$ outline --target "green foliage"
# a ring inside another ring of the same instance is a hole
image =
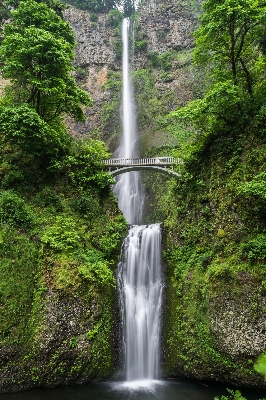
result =
[[[151,65],[154,67],[160,68],[164,70],[164,71],[168,71],[171,69],[172,65],[172,60],[174,56],[174,53],[172,52],[165,52],[160,54],[156,51],[153,51],[148,54]]]
[[[106,261],[102,261],[98,261],[93,263],[89,263],[81,265],[78,269],[83,278],[93,282],[97,285],[104,287],[108,286],[112,285],[111,286],[115,287],[115,281],[112,270],[109,267],[107,262]]]
[[[0,130],[1,142],[6,146],[10,146],[15,153],[21,157],[26,157],[29,159],[38,159],[42,162],[48,164],[64,153],[69,140],[65,132],[58,132],[49,125],[31,108],[25,104],[18,107],[0,107]]]
[[[158,40],[162,40],[165,39],[167,35],[167,31],[163,29],[159,29],[157,32],[157,37],[160,39]]]
[[[142,51],[146,50],[147,48],[148,43],[146,39],[141,39],[143,40],[137,41],[135,42],[135,46],[137,50]]]
[[[104,12],[102,13],[107,13],[110,9],[114,8],[115,4],[114,0],[71,0],[66,3],[71,4],[80,9],[87,10],[91,12],[97,13]]]
[[[255,364],[254,367],[255,371],[263,375],[266,381],[266,354],[262,354],[258,359]]]
[[[87,71],[84,69],[80,67],[77,67],[75,70],[75,76],[76,80],[80,80],[80,81],[84,80],[87,76]]]
[[[49,187],[45,187],[44,189],[37,193],[35,200],[36,204],[41,207],[49,207],[57,212],[61,212],[63,209],[63,207],[61,199],[59,195],[55,193],[53,189]]]
[[[11,226],[18,228],[28,229],[32,226],[33,222],[33,215],[29,208],[23,199],[11,191],[5,191],[0,194],[0,222],[5,223]]]
[[[0,229],[0,302],[5,306],[0,308],[0,340],[2,346],[5,341],[10,344],[13,342],[22,344],[25,336],[28,340],[29,328],[28,323],[35,289],[39,255],[38,243],[31,240],[27,234],[18,232],[17,227],[11,220],[12,228],[9,223],[3,225],[1,220]],[[20,226],[21,217],[24,224],[26,215],[26,226],[28,222],[27,214],[23,213],[18,216],[19,220],[18,223]],[[21,203],[18,201],[19,207]],[[11,219],[12,217],[12,209],[11,211]]]
[[[69,23],[56,14],[57,13],[48,6],[44,1],[39,3],[35,1],[27,0],[25,1],[19,1],[18,8],[12,11],[12,24],[8,24],[5,28],[5,34],[10,35],[23,34],[26,28],[33,27],[46,31],[52,34],[56,39],[62,39],[72,45],[73,47],[75,43],[73,31]]]
[[[46,4],[50,9],[54,10],[59,17],[63,18],[63,13],[67,6],[59,0],[43,0],[42,3]],[[7,7],[8,9],[12,9],[13,10],[19,7],[21,0],[5,0],[4,3]]]
[[[83,120],[81,104],[91,104],[88,95],[77,88],[73,78],[72,67],[74,36],[69,24],[59,17],[63,8],[53,0],[45,2],[53,6],[54,12],[45,4],[32,1],[18,2],[12,0],[12,24],[5,28],[5,36],[0,51],[2,73],[11,81],[0,101],[0,179],[2,191],[0,198],[0,302],[3,306],[0,311],[0,343],[16,353],[1,369],[16,367],[18,372],[11,383],[20,389],[26,381],[34,385],[45,385],[63,379],[77,380],[81,373],[92,379],[98,379],[108,376],[113,367],[112,334],[114,321],[113,302],[115,298],[113,268],[118,256],[121,243],[127,226],[109,189],[113,180],[103,168],[101,160],[110,156],[103,142],[90,140],[75,141],[68,134],[62,118],[67,114]],[[87,338],[85,334],[68,337],[68,332],[61,332],[62,337],[42,359],[43,365],[39,366],[39,341],[47,327],[47,304],[54,299],[72,307],[76,301],[90,311],[80,316],[80,324],[86,326]],[[67,350],[72,358],[71,369],[61,357]],[[86,351],[86,357],[76,355],[77,347],[81,344]],[[84,78],[83,71],[75,71]],[[6,379],[3,385],[11,385]]]
[[[246,398],[242,396],[240,391],[239,390],[233,391],[234,390],[227,389],[227,391],[229,394],[229,396],[224,396],[224,395],[220,397],[215,397],[214,400],[247,400]]]
[[[119,10],[115,8],[115,9],[110,10],[108,14],[107,20],[111,27],[115,29],[115,28],[119,28],[120,32],[121,30],[121,24],[123,19],[123,15]]]
[[[116,40],[113,42],[115,54],[117,58],[120,58],[122,54],[122,43],[121,39],[117,40]]]
[[[246,115],[243,112],[243,107],[247,107],[248,102],[244,105],[239,93],[237,87],[233,85],[231,81],[216,83],[203,99],[192,100],[187,106],[171,113],[170,117],[175,118],[179,121],[183,121],[187,123],[187,125],[192,124],[195,129],[204,133],[205,136],[212,134],[216,134],[230,127],[231,129],[237,122],[238,126],[244,124]]]
[[[101,323],[97,323],[99,324],[96,324],[94,328],[91,330],[87,332],[87,335],[89,340],[93,340],[96,336],[98,334],[99,330],[101,327]]]
[[[247,257],[247,259],[253,262],[258,261],[264,261],[266,258],[266,235],[262,234],[258,234],[255,238],[251,240],[247,243],[243,243],[241,247],[241,251],[243,255]]]
[[[133,0],[121,0],[121,4],[123,8],[123,13],[125,18],[127,18],[133,15],[134,15],[135,11],[135,1]]]
[[[103,171],[103,166],[101,163],[102,160],[109,157],[109,153],[107,148],[103,142],[90,139],[87,140],[81,140],[73,141],[72,144],[71,154],[66,156],[64,162],[64,168],[74,186],[86,189],[92,184],[94,184],[100,188],[104,188],[115,182],[109,173]]]
[[[256,44],[264,34],[264,30],[266,15],[266,10],[265,3],[260,0],[255,3],[251,0],[245,0],[240,3],[235,0],[226,0],[218,3],[214,0],[208,0],[203,3],[202,7],[204,12],[201,16],[201,25],[195,34],[196,40],[195,60],[201,64],[212,63],[212,75],[216,81],[222,80],[232,79],[234,85],[241,85],[250,94],[252,93],[254,84],[258,78],[256,74],[257,65],[259,57]]]
[[[94,12],[91,12],[90,15],[90,21],[96,23],[98,22],[98,14]]]
[[[15,182],[28,181],[33,174],[37,174],[39,182],[44,177],[38,171],[51,175],[62,169],[67,173],[73,184],[76,184],[85,188],[92,183],[103,189],[114,181],[108,172],[104,172],[101,162],[101,160],[110,156],[103,142],[91,140],[85,141],[84,140],[76,141],[70,138],[64,129],[57,131],[40,118],[38,114],[27,105],[23,105],[19,107],[1,107],[0,120],[0,135],[2,139],[3,146],[0,151],[2,154],[2,186],[7,187],[13,186]]]
[[[246,182],[240,185],[237,189],[238,194],[243,196],[244,197],[250,199],[257,199],[261,201],[261,206],[263,206],[266,200],[266,172],[262,172],[255,176],[254,176],[252,180],[248,182]]]
[[[7,6],[4,1],[5,0],[1,0],[0,3],[0,31],[1,33],[3,23],[10,17],[10,12]]]
[[[196,33],[195,63],[210,72],[205,79],[205,92],[202,97],[191,102],[184,108],[179,109],[171,114],[171,118],[176,120],[177,129],[180,123],[184,123],[195,131],[201,134],[196,136],[195,145],[188,150],[192,156],[193,152],[204,152],[215,136],[231,134],[238,135],[247,130],[249,126],[253,124],[262,129],[265,119],[263,108],[263,101],[265,90],[264,70],[265,58],[258,50],[258,41],[263,34],[266,17],[266,11],[265,4],[259,0],[256,4],[250,0],[246,0],[240,3],[234,0],[225,0],[219,3],[213,0],[208,0],[203,3],[203,13],[201,17],[201,24]],[[159,62],[155,57],[153,62]]]
[[[110,224],[110,223],[105,227],[105,231],[100,240],[99,241],[99,247],[100,249],[106,257],[114,257],[116,253],[118,250],[118,245],[120,241],[121,233],[121,232],[125,232],[125,223],[124,218],[121,218],[116,225]]]
[[[44,232],[41,238],[42,242],[48,246],[55,251],[71,251],[75,250],[80,246],[80,242],[81,238],[77,232],[76,225],[73,219],[60,216],[57,216],[53,225],[47,228]]]
[[[249,316],[253,319],[263,315],[261,288],[265,279],[265,222],[260,215],[257,219],[253,199],[250,205],[249,213],[244,220],[242,216],[247,201],[244,196],[238,194],[239,187],[246,183],[249,177],[257,176],[265,163],[265,152],[261,140],[260,132],[251,132],[235,137],[233,129],[220,136],[213,133],[203,149],[196,148],[197,142],[184,165],[181,178],[169,185],[169,193],[161,204],[167,216],[164,225],[166,241],[167,278],[170,286],[167,290],[169,308],[167,312],[165,327],[168,352],[166,364],[168,373],[177,370],[187,371],[195,377],[198,370],[219,375],[231,373],[241,376],[245,376],[246,382],[255,382],[255,375],[246,357],[238,363],[223,346],[217,343],[217,337],[210,328],[214,317],[220,319],[219,310],[226,310],[228,299],[235,298],[233,305],[245,303],[246,310],[250,310]],[[252,294],[252,302],[245,299],[246,293]],[[256,313],[251,309],[256,302]],[[251,327],[256,326],[256,322],[251,320]],[[200,133],[204,139],[204,129]]]
[[[94,216],[98,214],[100,210],[100,206],[98,196],[94,196],[89,193],[87,194],[82,196],[78,198],[74,198],[71,202],[71,208],[75,210],[77,212],[84,216],[88,215],[89,216]]]
[[[12,12],[12,24],[5,25],[4,38],[0,50],[0,66],[3,77],[11,80],[11,85],[13,101],[19,104],[27,102],[45,120],[49,122],[53,120],[64,113],[72,116],[78,120],[85,120],[81,107],[82,104],[91,105],[91,100],[87,93],[78,88],[71,73],[73,69],[72,62],[74,55],[73,51],[74,39],[72,30],[69,24],[61,19],[56,13],[43,3],[37,3],[32,0],[28,0],[20,3],[18,9]]]

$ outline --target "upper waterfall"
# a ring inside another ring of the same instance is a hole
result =
[[[136,126],[136,117],[133,91],[133,87],[130,76],[129,47],[129,41],[130,19],[124,18],[122,26],[123,56],[122,60],[123,74],[122,107],[122,125],[123,129],[121,142],[116,154],[119,157],[130,157],[134,158],[139,157],[138,142],[138,138]],[[143,198],[139,172],[130,172],[122,175],[117,178],[117,182],[114,188],[114,192],[118,195],[118,201],[119,207],[123,213],[128,223],[133,224],[140,224],[142,221]]]

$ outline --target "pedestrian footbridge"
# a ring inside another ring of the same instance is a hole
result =
[[[110,159],[102,160],[102,163],[108,168],[111,175],[115,177],[116,176],[127,172],[145,170],[163,173],[168,175],[172,175],[176,177],[181,177],[180,168],[183,163],[182,159],[178,158],[170,157],[155,157],[153,158],[114,158]],[[173,170],[174,165],[179,167],[179,171],[177,172]]]

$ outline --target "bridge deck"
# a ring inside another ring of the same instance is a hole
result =
[[[114,168],[118,168],[132,166],[157,166],[164,167],[178,165],[183,164],[183,163],[182,159],[178,158],[170,157],[156,157],[152,158],[115,158],[104,160],[101,162],[111,169]]]

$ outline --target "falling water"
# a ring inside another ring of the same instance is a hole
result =
[[[123,301],[122,306],[124,314],[125,336],[126,376],[128,381],[140,380],[145,379],[151,380],[157,378],[158,370],[159,330],[159,320],[162,296],[161,271],[161,233],[159,224],[148,225],[132,226],[124,243],[123,258],[120,264],[120,269],[118,281]]]
[[[159,354],[159,336],[160,326],[159,321],[160,315],[162,294],[161,263],[160,259],[161,251],[161,236],[160,223],[151,225],[132,225],[124,242],[121,260],[119,264],[118,283],[123,319],[123,326],[126,373],[127,382],[132,382],[156,379],[158,374]],[[130,78],[128,33],[130,25],[128,19],[124,19],[122,28],[123,48],[123,89],[122,118],[123,132],[121,144],[116,154],[120,157],[139,157],[138,153],[136,123],[132,84]],[[114,189],[118,196],[118,204],[129,224],[142,224],[143,197],[141,191],[140,177],[138,172],[130,172],[121,175]]]
[[[122,121],[123,133],[121,143],[116,153],[117,157],[135,158],[139,157],[138,146],[138,140],[136,128],[136,124],[135,107],[133,97],[133,89],[130,77],[129,62],[129,42],[128,37],[130,25],[129,19],[124,19],[122,27],[123,53],[122,67],[123,69],[123,82],[122,105]],[[117,178],[117,182],[114,188],[115,193],[118,195],[118,204],[124,215],[128,223],[133,224],[137,224],[141,223],[142,215],[142,208],[143,199],[139,174],[137,171],[122,174]]]

